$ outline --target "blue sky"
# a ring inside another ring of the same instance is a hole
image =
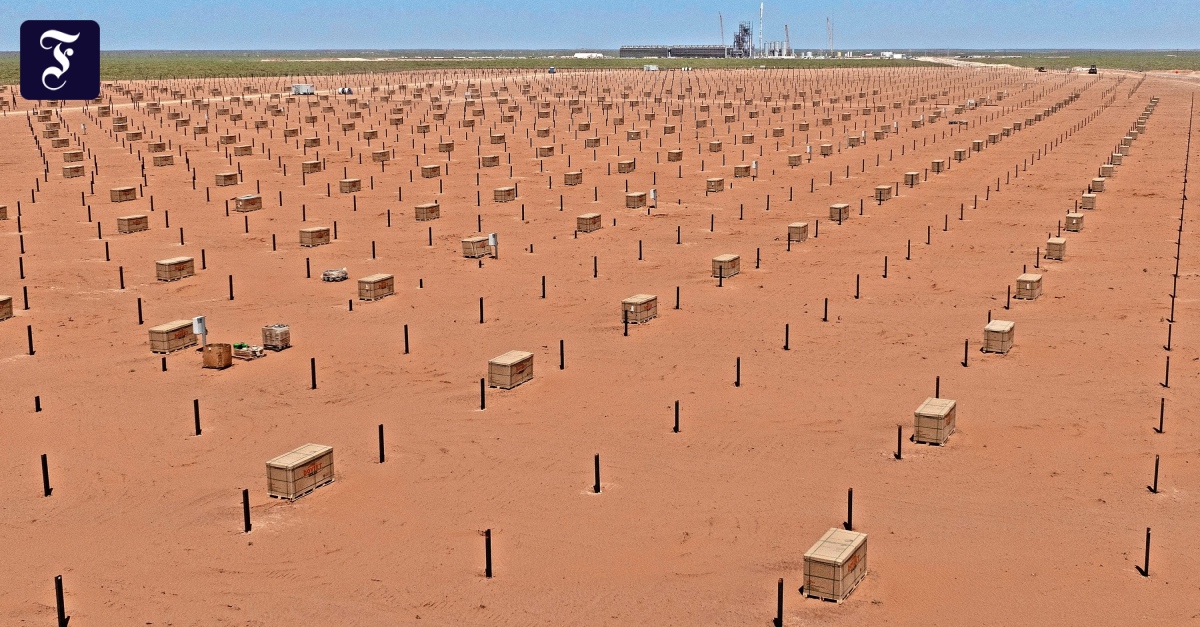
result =
[[[681,2],[629,0],[392,1],[348,0],[325,1],[131,0],[4,0],[0,9],[0,50],[17,50],[19,24],[26,19],[94,19],[100,23],[104,49],[226,49],[613,48],[626,43],[720,43],[717,12],[724,13],[727,42],[739,20],[754,20],[757,38],[758,3],[741,0]],[[826,47],[825,16],[833,17],[837,49],[978,48],[1200,48],[1200,0],[792,0],[766,3],[764,32],[767,40],[783,40],[783,24],[790,24],[792,46],[800,50]]]

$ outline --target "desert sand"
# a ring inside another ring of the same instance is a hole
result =
[[[770,625],[777,579],[785,579],[784,625],[1177,625],[1198,620],[1200,555],[1192,534],[1197,516],[1197,263],[1185,249],[1197,228],[1181,206],[1195,86],[1180,81],[990,68],[902,68],[881,70],[507,73],[502,71],[429,72],[316,79],[318,96],[288,96],[291,79],[154,81],[105,85],[104,105],[18,102],[0,120],[0,200],[10,215],[0,226],[0,293],[12,295],[16,317],[0,322],[0,440],[4,445],[2,624],[49,625],[55,613],[54,577],[62,574],[71,625]],[[845,523],[849,489],[854,489],[853,528],[869,535],[868,575],[841,605],[802,596],[803,553],[827,530]],[[210,342],[259,342],[263,324],[290,324],[293,348],[222,370],[204,369],[194,347],[161,357],[147,343],[151,325],[206,315]],[[335,447],[336,481],[292,502],[268,497],[263,462],[308,442]],[[1159,104],[1077,233],[1068,233],[1064,261],[1038,258],[1153,96]],[[913,410],[936,390],[957,402],[957,430],[943,447],[912,444]],[[514,349],[534,353],[534,380],[478,398],[488,359]],[[658,295],[658,318],[624,331],[620,300],[641,292]],[[1015,321],[1015,345],[1005,356],[979,352],[988,318]],[[393,273],[396,295],[372,302],[356,300],[358,277]],[[194,256],[197,275],[173,282],[156,281],[155,260]],[[1006,303],[1006,291],[1024,271],[1044,275],[1041,299]],[[499,258],[464,259],[460,239],[496,232]],[[337,224],[336,241],[302,249],[298,229]],[[712,278],[712,256],[740,254],[740,275]],[[64,179],[62,152],[84,150],[85,176]],[[118,234],[118,216],[147,214],[149,231]],[[229,198],[260,193],[262,211],[226,211]],[[153,167],[148,142],[166,141],[175,165]],[[658,191],[651,208],[626,208],[626,192]],[[577,215],[600,212],[603,229],[575,234]],[[491,529],[495,576],[485,578],[483,530]],[[418,223],[413,207],[437,200],[441,218]],[[809,222],[809,240],[787,243],[788,223]],[[68,148],[52,148],[45,121],[60,123]],[[135,201],[111,203],[110,188],[139,187]],[[253,531],[243,532],[241,490],[249,489]],[[1140,575],[1147,527],[1153,530],[1149,578]],[[320,271],[346,267],[350,281],[322,283]],[[40,455],[46,454],[53,495],[42,496]],[[493,189],[517,185],[514,202],[494,202]],[[239,185],[215,187],[217,173],[242,172]],[[829,221],[831,203],[850,204],[848,220]],[[362,192],[339,193],[341,178],[361,178]],[[601,493],[593,493],[593,455],[601,455]],[[734,166],[754,162],[758,176],[735,178]],[[418,165],[442,164],[440,178],[422,178]],[[112,131],[122,115],[141,141]],[[325,170],[301,176],[301,163],[317,158]],[[384,424],[386,461],[379,463],[377,425]],[[194,435],[193,400],[199,400],[203,435]],[[1162,462],[1157,494],[1150,491],[1156,454]],[[722,192],[706,193],[706,178],[724,177]],[[563,185],[567,171],[582,171],[582,185]],[[1043,121],[1004,133],[1058,105]],[[900,194],[876,203],[879,184]],[[985,149],[952,158],[981,139]]]

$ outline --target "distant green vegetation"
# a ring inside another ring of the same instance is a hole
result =
[[[906,67],[932,65],[911,59],[843,59],[821,60],[803,59],[781,60],[751,59],[624,59],[613,56],[598,59],[554,58],[574,51],[512,51],[423,50],[419,51],[312,50],[306,51],[127,51],[106,52],[102,55],[101,70],[103,80],[288,76],[296,77],[440,69],[490,69],[543,70],[551,66],[563,69],[637,69],[646,64],[654,64],[665,70],[683,67],[736,69],[757,67],[809,69],[859,67]],[[941,50],[937,51],[907,51],[910,55],[955,56],[972,61],[1030,67],[1042,66],[1058,70],[1095,64],[1100,67],[1143,71],[1200,70],[1200,51],[1123,51],[1101,50],[980,51]],[[19,82],[18,53],[0,53],[0,85]],[[325,60],[341,58],[376,58],[394,57],[384,61]],[[612,56],[616,51],[600,51]]]
[[[993,56],[976,58],[966,56],[966,60],[988,63],[1008,64],[1021,67],[1034,67],[1043,66],[1049,69],[1059,70],[1074,67],[1085,67],[1095,64],[1100,68],[1120,69],[1142,71],[1200,70],[1200,51],[1123,51],[1101,50],[1096,51],[1076,50],[1064,50],[1062,51],[1041,51],[1022,53],[997,53]]]
[[[216,53],[168,52],[115,52],[102,54],[101,71],[103,80],[285,76],[309,76],[439,69],[545,69],[551,66],[564,69],[640,68],[645,64],[654,64],[663,69],[686,67],[703,68],[751,68],[761,66],[776,68],[892,67],[932,65],[912,60],[852,59],[817,60],[653,59],[626,59],[614,58],[588,59],[536,57],[512,58],[414,58],[379,61],[328,61],[316,59],[356,57],[373,58],[383,56],[379,51],[260,51]],[[18,56],[14,53],[0,53],[0,84],[19,82]],[[430,51],[430,54],[465,57],[465,51]]]

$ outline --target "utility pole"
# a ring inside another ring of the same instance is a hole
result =
[[[725,39],[723,23],[723,15],[719,12],[720,33],[721,35],[721,44],[724,49],[725,46]]]

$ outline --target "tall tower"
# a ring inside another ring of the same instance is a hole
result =
[[[765,56],[765,43],[763,37],[763,15],[764,3],[760,3],[760,19],[759,40],[759,44],[760,52],[759,56]]]

